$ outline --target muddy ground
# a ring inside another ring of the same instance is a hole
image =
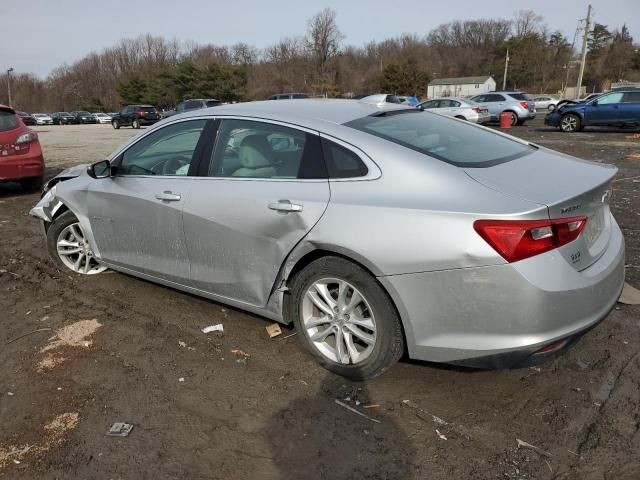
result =
[[[39,224],[27,214],[39,194],[23,194],[16,185],[0,186],[0,478],[17,479],[293,479],[297,478],[348,479],[482,479],[486,478],[557,479],[640,479],[640,308],[620,305],[567,354],[538,368],[503,371],[470,371],[404,360],[380,378],[366,383],[352,383],[324,371],[303,352],[296,337],[269,339],[265,331],[267,320],[116,272],[83,278],[58,272],[47,258]],[[627,240],[627,280],[640,287],[640,135],[628,130],[604,129],[569,135],[544,128],[538,121],[512,130],[514,134],[564,152],[593,160],[615,163],[620,169],[613,197],[613,209]],[[51,175],[63,167],[98,160],[133,134],[133,130],[90,125],[38,128]],[[132,422],[136,427],[126,439],[105,436],[112,422]],[[224,333],[202,334],[201,327],[223,322]],[[361,417],[335,403],[336,398],[380,422]],[[517,438],[541,449],[518,447]],[[429,414],[445,419],[447,426],[434,422]]]

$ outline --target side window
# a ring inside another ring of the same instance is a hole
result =
[[[619,103],[622,101],[623,93],[621,92],[615,92],[617,93],[613,93],[599,97],[597,101],[598,105],[614,104]]]
[[[423,108],[427,109],[438,108],[439,100],[432,100],[427,102],[426,101],[423,105]]]
[[[193,161],[196,148],[206,121],[202,120],[192,120],[173,124],[160,129],[148,135],[124,152],[121,162],[118,168],[118,174],[127,175],[150,175],[173,176],[184,176],[189,175],[189,171]]]
[[[235,177],[273,179],[326,178],[319,143],[319,137],[291,128],[269,123],[246,120],[223,120],[218,133],[209,175],[215,177]]]
[[[461,105],[461,103],[457,101],[453,100],[450,100],[450,107],[460,107]]]
[[[638,92],[626,92],[624,95],[623,102],[626,103],[635,103],[640,102],[640,91],[636,91]]]
[[[322,139],[322,148],[329,176],[329,178],[335,179],[340,178],[352,178],[365,176],[368,172],[366,165],[362,161],[355,153],[329,140]]]
[[[494,94],[490,94],[485,96],[485,102],[499,102],[504,101],[504,97],[500,95]]]
[[[439,106],[441,108],[448,108],[452,105],[451,104],[450,100],[446,99],[447,100],[441,100]]]
[[[486,100],[486,95],[480,95],[472,98],[473,101],[478,102],[485,102]]]

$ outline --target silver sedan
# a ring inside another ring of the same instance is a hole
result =
[[[475,125],[409,107],[342,100],[301,100],[294,102],[257,102],[215,107],[174,116],[147,129],[98,163],[66,170],[47,183],[43,197],[31,213],[43,221],[50,258],[62,269],[92,276],[109,268],[221,302],[286,324],[293,323],[305,348],[326,368],[355,380],[379,376],[401,357],[482,367],[506,367],[535,362],[557,353],[606,316],[621,292],[624,278],[624,240],[608,206],[615,167],[582,161]]]
[[[488,122],[492,119],[487,108],[471,100],[455,97],[444,97],[436,99],[429,100],[419,105],[424,109],[427,109],[446,116],[449,116],[479,124],[483,124]]]

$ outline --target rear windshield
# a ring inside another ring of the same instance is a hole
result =
[[[383,116],[368,116],[346,123],[345,125],[384,139],[457,166],[475,168],[491,166],[514,159],[533,151],[535,148],[474,125],[441,116],[427,111],[413,110],[401,110],[403,111],[388,112]]]
[[[6,131],[15,129],[19,127],[18,119],[16,115],[10,112],[4,110],[0,110],[0,131]]]

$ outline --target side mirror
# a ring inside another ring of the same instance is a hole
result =
[[[87,172],[90,177],[97,179],[111,177],[113,172],[111,165],[109,160],[104,160],[93,164],[88,167]]]

